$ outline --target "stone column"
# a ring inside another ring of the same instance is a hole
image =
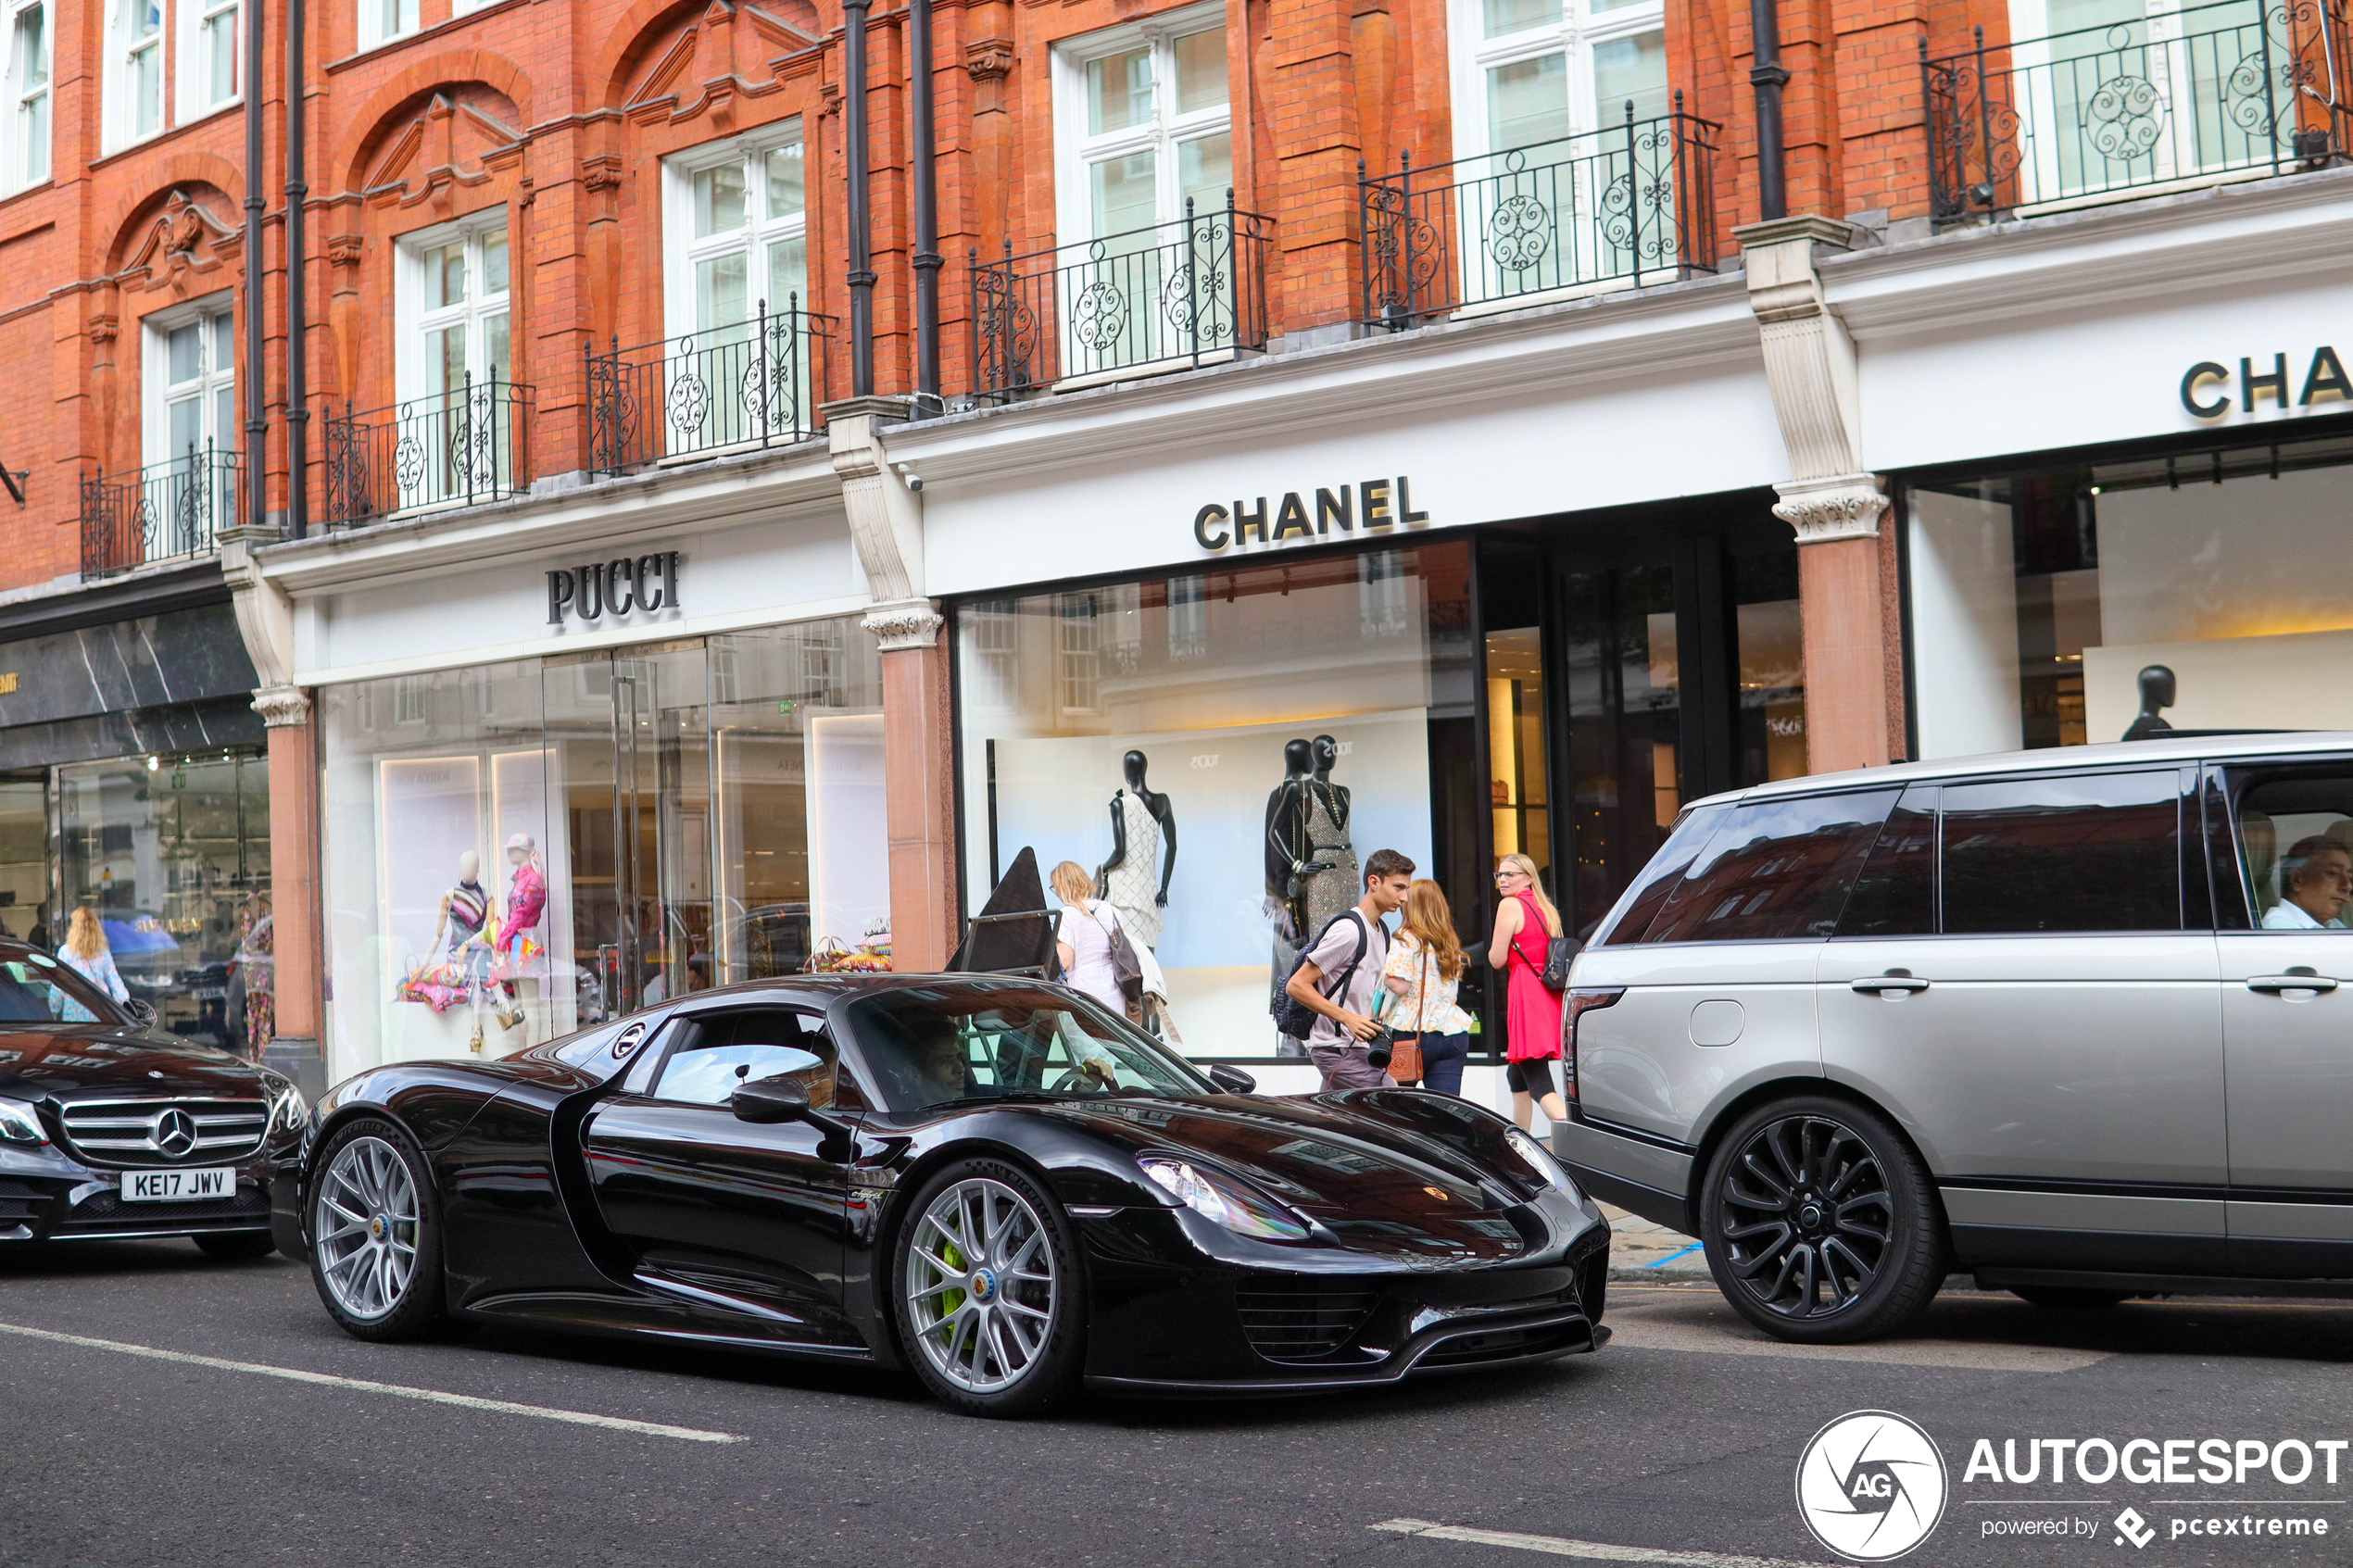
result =
[[[1793,526],[1799,546],[1808,767],[1814,773],[1878,766],[1903,753],[1902,651],[1896,618],[1887,613],[1895,583],[1884,568],[1889,553],[1887,499],[1878,477],[1864,470],[1854,345],[1823,285],[1818,261],[1822,251],[1852,248],[1865,237],[1851,225],[1803,215],[1738,229],[1768,382],[1791,464],[1792,479],[1777,485],[1776,514]]]
[[[887,848],[894,969],[904,973],[937,971],[953,953],[959,927],[955,853],[952,727],[948,653],[938,635],[943,621],[932,601],[919,598],[876,605],[864,616],[863,626],[878,640],[883,687]]]
[[[298,687],[272,686],[257,693],[252,705],[264,720],[268,740],[271,884],[274,1034],[260,1060],[290,1076],[314,1099],[328,1085],[321,1045],[322,980],[319,885],[318,779],[314,745],[314,709],[308,695]]]

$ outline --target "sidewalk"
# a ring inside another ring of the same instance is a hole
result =
[[[1708,1282],[1711,1278],[1703,1252],[1695,1249],[1694,1239],[1603,1202],[1600,1208],[1613,1229],[1610,1276],[1613,1281],[1635,1282],[1669,1280],[1679,1283]]]

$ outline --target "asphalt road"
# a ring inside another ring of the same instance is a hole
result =
[[[1798,1352],[1750,1334],[1705,1286],[1615,1287],[1606,1350],[1533,1370],[1423,1382],[1387,1393],[1277,1403],[1168,1405],[1087,1400],[1050,1421],[1003,1425],[949,1415],[903,1379],[683,1349],[481,1329],[408,1348],[360,1345],[333,1328],[295,1263],[216,1264],[177,1242],[0,1255],[0,1563],[11,1568],[174,1568],[771,1564],[1364,1565],[1367,1568],[1533,1568],[1622,1547],[1618,1559],[1729,1568],[1720,1553],[1829,1563],[1797,1513],[1793,1480],[1801,1449],[1824,1423],[1858,1409],[1895,1411],[1931,1434],[1951,1474],[1943,1521],[1906,1563],[2342,1563],[2353,1557],[2353,1450],[2335,1484],[2284,1485],[2260,1467],[2244,1483],[2031,1486],[1962,1476],[1976,1440],[2047,1438],[2353,1439],[2353,1304],[2150,1302],[2096,1314],[2058,1313],[1977,1292],[1948,1292],[1910,1338],[1876,1346]],[[2171,1538],[2171,1521],[2223,1515],[2330,1520],[2328,1537]],[[517,1411],[266,1374],[258,1366],[531,1407]],[[1988,1534],[1987,1521],[2073,1517],[2093,1533],[2068,1539]],[[722,1442],[549,1418],[547,1410],[688,1428]],[[2125,1543],[2108,1523],[2128,1503],[2158,1533],[2143,1548]]]

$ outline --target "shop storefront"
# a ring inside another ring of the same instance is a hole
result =
[[[94,909],[131,996],[154,1007],[164,1028],[191,1040],[256,1055],[271,1040],[271,917],[268,782],[262,721],[250,707],[256,680],[224,594],[219,600],[57,629],[2,643],[0,646],[0,932],[53,948],[64,940],[67,920],[77,906]],[[79,603],[44,608],[54,621],[94,608]],[[108,596],[135,602],[136,590]]]

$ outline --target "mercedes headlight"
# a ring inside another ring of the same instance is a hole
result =
[[[1222,1173],[1175,1158],[1149,1157],[1139,1160],[1145,1174],[1185,1205],[1236,1234],[1266,1239],[1301,1240],[1312,1235],[1308,1225],[1286,1209]]]
[[[1515,1153],[1554,1188],[1573,1198],[1581,1198],[1572,1177],[1553,1153],[1528,1133],[1513,1126],[1505,1131],[1506,1141]]]
[[[0,1141],[38,1145],[47,1141],[36,1111],[31,1106],[9,1099],[0,1099]]]
[[[297,1086],[289,1080],[276,1079],[270,1083],[270,1117],[266,1136],[274,1137],[283,1133],[299,1132],[305,1125],[309,1115],[307,1101]]]

